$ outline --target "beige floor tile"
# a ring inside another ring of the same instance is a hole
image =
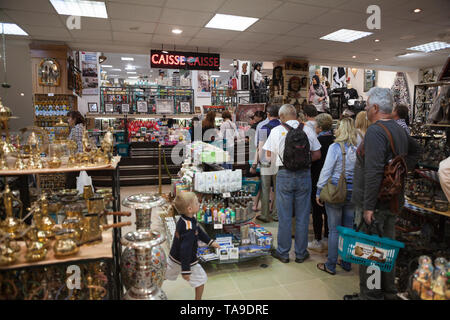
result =
[[[246,300],[289,300],[293,299],[293,298],[286,288],[285,288],[281,286],[273,286],[275,287],[270,287],[261,289],[245,291],[242,292],[243,298]]]
[[[359,292],[359,276],[354,275],[352,276],[337,273],[333,278],[321,279],[325,286],[329,288],[335,292],[342,299],[343,295],[351,294]]]
[[[273,272],[270,270],[266,270],[262,271],[258,269],[250,270],[241,272],[230,273],[231,277],[241,292],[252,290],[261,289],[277,286],[279,285],[278,281],[275,278]]]
[[[338,300],[342,298],[337,295],[334,290],[328,287],[319,279],[314,279],[316,280],[311,280],[293,283],[288,285],[284,285],[284,287],[294,299],[299,300]]]
[[[238,288],[231,278],[229,274],[215,274],[213,275],[208,275],[208,281],[205,285],[205,289],[203,295],[205,299],[208,298],[229,295],[237,295],[241,293]]]
[[[207,297],[203,297],[204,300],[245,300],[245,299],[241,293],[237,293],[237,294],[226,295],[222,296],[216,296],[205,298]]]

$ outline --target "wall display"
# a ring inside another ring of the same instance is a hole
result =
[[[346,85],[347,72],[346,68],[342,67],[333,67],[332,70],[332,75],[333,79],[331,87],[332,89],[345,87]]]
[[[141,113],[147,113],[148,109],[147,102],[145,101],[137,101],[137,111]]]
[[[428,83],[435,82],[437,77],[436,74],[435,70],[433,68],[430,68],[422,70],[422,78],[420,82],[421,83]]]
[[[394,106],[397,105],[402,104],[408,106],[408,109],[411,105],[410,96],[407,80],[405,73],[401,72],[397,72],[394,82],[391,88],[391,90],[394,100]]]
[[[278,66],[273,69],[273,89],[274,95],[282,95],[284,91],[284,85],[283,68],[282,66]]]
[[[89,102],[88,105],[88,112],[94,113],[98,113],[99,112],[98,108],[98,104],[96,103]]]
[[[310,70],[308,62],[303,60],[282,60],[274,63],[273,78],[273,89],[271,92],[272,96],[271,97],[273,103],[286,103],[293,104],[299,111],[302,103],[307,99],[309,87],[309,74]]]
[[[441,71],[438,77],[438,81],[450,81],[450,56],[449,56]]]
[[[189,102],[180,102],[180,111],[183,113],[190,113],[191,109],[190,104]]]
[[[105,112],[109,113],[113,113],[114,110],[113,105],[114,104],[111,104],[107,103],[109,104],[105,104]]]
[[[128,104],[122,104],[121,107],[122,113],[129,113],[130,111],[130,105]]]
[[[208,71],[198,71],[197,78],[198,76],[197,91],[197,96],[210,97],[211,91],[211,83],[210,72]]]
[[[372,88],[376,86],[376,70],[369,70],[365,69],[364,72],[364,92],[367,92]]]
[[[61,71],[59,64],[55,59],[50,58],[46,58],[41,61],[39,68],[39,84],[42,86],[58,86],[60,85],[60,81]]]
[[[98,77],[97,52],[81,52],[80,59],[81,57],[81,66],[83,85],[83,95],[94,95],[98,94]]]
[[[260,111],[264,112],[265,110],[265,104],[263,103],[260,103],[256,104],[238,104],[236,112],[236,121],[245,122],[249,123],[251,119],[250,120],[251,115],[252,117],[256,111]]]
[[[238,70],[239,78],[239,89],[242,90],[250,90],[250,72],[251,66],[250,61],[238,61],[238,66],[239,66]]]
[[[150,61],[151,59],[151,68],[181,69],[196,70],[203,70],[220,71],[220,54],[206,53],[183,52],[175,51],[170,51],[166,53],[160,50],[151,50]]]
[[[174,113],[174,104],[173,99],[156,99],[156,113],[159,114],[170,114]]]

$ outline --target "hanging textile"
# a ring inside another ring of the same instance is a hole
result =
[[[411,110],[411,106],[409,90],[406,76],[404,72],[397,72],[394,82],[391,88],[391,90],[394,100],[394,106],[399,104],[403,104],[407,106]]]

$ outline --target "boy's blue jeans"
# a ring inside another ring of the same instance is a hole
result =
[[[284,258],[288,258],[292,243],[292,219],[295,209],[295,253],[297,258],[301,259],[305,257],[307,253],[309,220],[311,205],[310,197],[312,186],[310,169],[297,171],[296,172],[285,169],[279,169],[276,180],[276,204],[279,222],[278,229],[278,245],[277,250],[278,254]]]
[[[327,212],[329,232],[328,245],[328,258],[325,264],[328,270],[336,273],[336,267],[338,256],[338,235],[337,226],[342,226],[350,228],[353,228],[354,214],[354,206],[349,200],[344,203],[340,204],[333,204],[325,203],[326,212]],[[342,261],[342,266],[347,270],[351,269],[351,264],[344,261]]]

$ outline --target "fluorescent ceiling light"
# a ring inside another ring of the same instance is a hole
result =
[[[0,23],[0,31],[5,34],[14,35],[21,35],[28,36],[28,34],[16,24],[12,23]]]
[[[379,39],[375,39],[374,42],[380,42],[380,40]]]
[[[228,70],[221,70],[218,72],[222,72],[227,73],[230,71]]]
[[[127,72],[127,74],[136,74],[136,72],[132,71],[134,72]]]
[[[423,10],[419,8],[416,8],[416,10],[415,8],[413,12],[415,13],[419,13]]]
[[[104,2],[97,1],[75,0],[50,0],[57,13],[61,15],[78,16],[90,17],[99,18],[108,18],[106,7]]]
[[[181,34],[183,31],[180,29],[176,29],[178,28],[174,29],[173,28],[172,33],[177,34]]]
[[[112,65],[99,65],[103,68],[112,68]]]
[[[131,65],[127,65],[125,68],[125,70],[135,70],[136,68],[136,67]]]
[[[217,14],[206,24],[205,28],[210,28],[230,30],[237,31],[243,31],[260,19],[256,18],[231,15],[221,14]]]
[[[379,59],[377,58],[373,59],[376,61],[379,61]]]
[[[131,76],[129,77],[127,78],[129,79],[138,79],[138,76]]]
[[[134,61],[134,58],[130,57],[121,57],[121,60],[124,61]]]
[[[162,53],[168,54],[168,51],[164,50],[162,50]]]
[[[346,29],[341,29],[337,31],[324,36],[319,39],[326,40],[344,42],[348,43],[364,37],[368,36],[372,34],[372,32],[366,32],[354,30]]]
[[[120,69],[111,69],[111,71],[123,71]]]
[[[426,53],[440,50],[448,48],[450,48],[450,44],[445,42],[433,41],[435,42],[432,42],[424,44],[409,48],[406,49],[408,50],[421,51]]]
[[[357,56],[352,56],[353,59],[357,58],[355,57]]]

